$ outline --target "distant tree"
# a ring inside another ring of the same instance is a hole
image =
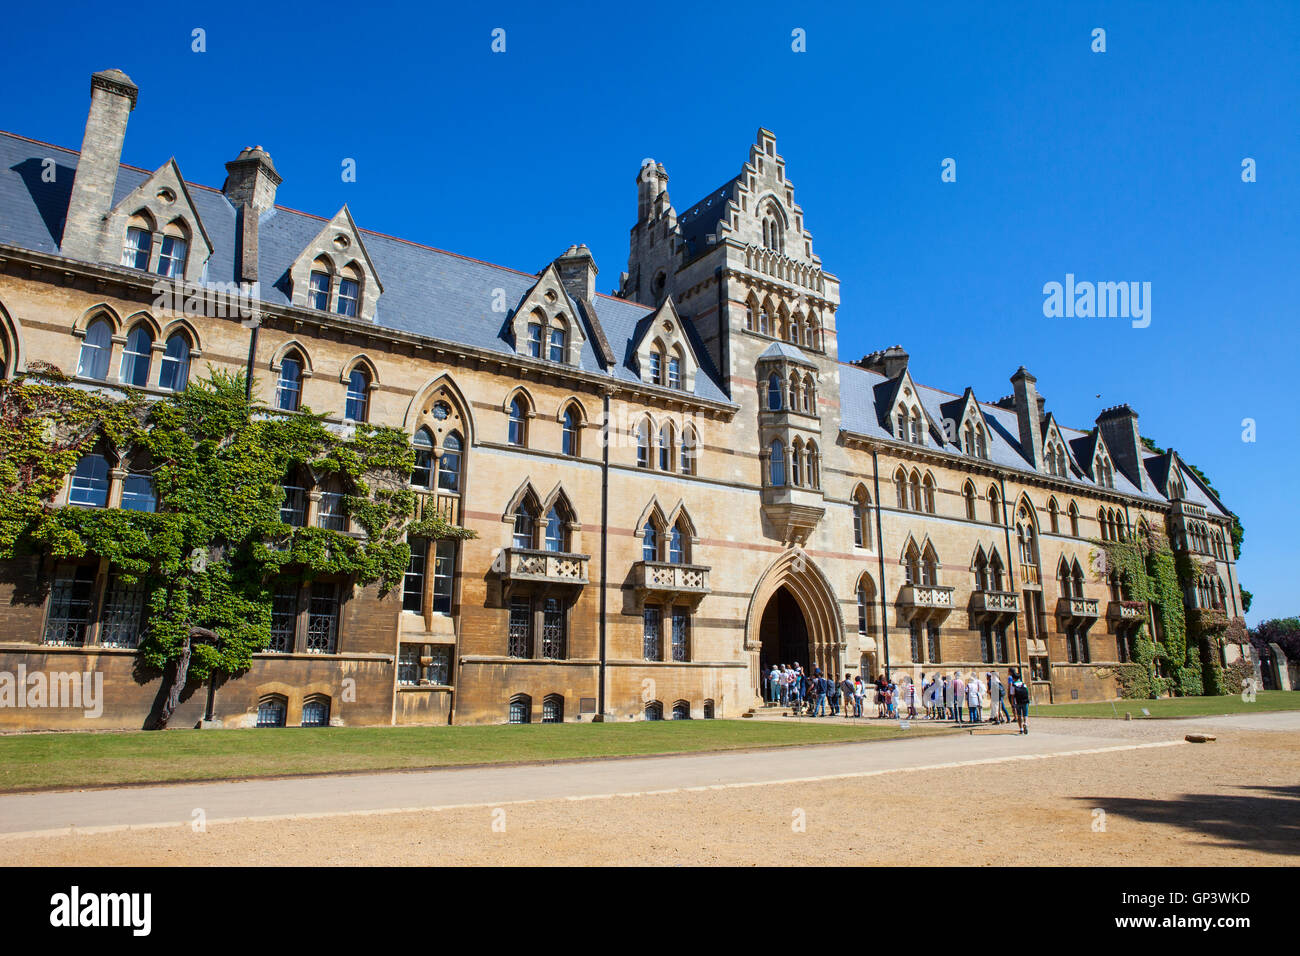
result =
[[[1262,651],[1266,649],[1268,644],[1275,643],[1279,645],[1290,661],[1300,660],[1300,616],[1263,621],[1249,632],[1252,644],[1256,649]]]

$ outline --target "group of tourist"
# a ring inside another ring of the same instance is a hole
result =
[[[1015,721],[1021,734],[1028,733],[1029,690],[1018,668],[1009,668],[1004,682],[996,671],[944,674],[921,675],[918,683],[905,675],[901,684],[882,675],[869,682],[858,675],[839,678],[824,676],[819,667],[807,676],[799,662],[790,665],[773,664],[766,677],[765,697],[769,703],[791,707],[796,716],[824,717],[842,715],[846,718],[861,718],[869,694],[880,719],[918,718],[918,705],[924,712],[924,719],[976,724],[982,723],[999,724]],[[986,698],[989,702],[987,719],[983,708]]]

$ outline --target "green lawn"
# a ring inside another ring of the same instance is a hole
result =
[[[1172,718],[1280,711],[1300,709],[1300,691],[1257,691],[1257,700],[1253,703],[1244,702],[1239,695],[1173,698],[1153,700],[1122,700],[1113,702],[1043,705],[1034,705],[1030,711],[1030,716],[1061,717],[1123,718],[1126,712],[1132,714],[1133,719],[1148,719],[1141,709],[1148,709],[1150,718]]]
[[[712,720],[514,726],[202,730],[108,733],[51,733],[0,737],[0,791],[327,773],[342,771],[426,768],[464,765],[708,751],[899,738],[934,733],[942,728],[899,730],[896,722],[847,725],[829,720],[823,722]]]

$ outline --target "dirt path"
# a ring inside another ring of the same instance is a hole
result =
[[[1293,864],[1300,860],[1300,741],[1286,723],[1271,730],[1229,729],[1216,718],[1217,743],[1121,749],[1117,746],[1157,743],[1193,729],[1190,723],[1146,723],[1090,729],[1080,720],[1056,731],[1038,723],[1060,752],[1084,749],[1101,729],[1112,735],[1105,752],[1062,756],[985,757],[988,742],[965,737],[971,759],[991,762],[791,783],[773,783],[629,796],[552,797],[502,805],[255,822],[209,822],[204,833],[185,826],[66,836],[9,838],[0,843],[0,857],[10,864],[308,865],[359,864],[848,864],[894,863],[1116,865]],[[901,752],[937,742],[919,740],[905,744],[847,745],[862,750]],[[833,760],[824,773],[841,771]]]

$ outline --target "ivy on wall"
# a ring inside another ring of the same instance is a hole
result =
[[[233,674],[248,667],[253,653],[269,644],[272,596],[277,580],[308,581],[322,574],[348,575],[359,585],[378,583],[383,593],[399,586],[409,562],[408,530],[430,538],[470,538],[475,534],[434,515],[414,523],[415,495],[408,483],[415,456],[407,435],[398,429],[360,424],[341,434],[307,409],[295,415],[278,415],[247,399],[244,376],[217,372],[173,395],[151,402],[132,392],[121,398],[75,386],[53,366],[33,364],[25,377],[0,383],[0,560],[37,552],[58,559],[91,555],[107,559],[127,582],[144,586],[149,614],[139,647],[141,662],[160,671],[173,662],[192,679]],[[53,501],[82,455],[97,450],[150,474],[157,495],[156,513],[109,508],[55,507]],[[284,479],[298,468],[337,485],[345,513],[364,535],[283,523]],[[195,628],[215,637],[190,646]]]
[[[1185,585],[1195,579],[1185,558],[1176,558],[1166,542],[1153,531],[1145,535],[1135,532],[1127,540],[1093,542],[1106,554],[1106,568],[1117,568],[1131,599],[1147,602],[1150,620],[1155,619],[1161,640],[1157,642],[1149,631],[1149,624],[1144,621],[1135,637],[1134,662],[1119,666],[1116,673],[1122,696],[1134,698],[1154,698],[1169,693],[1179,696],[1221,693],[1223,684],[1217,661],[1217,653],[1203,655],[1211,662],[1208,686],[1205,678],[1200,634],[1189,635],[1184,602]]]

